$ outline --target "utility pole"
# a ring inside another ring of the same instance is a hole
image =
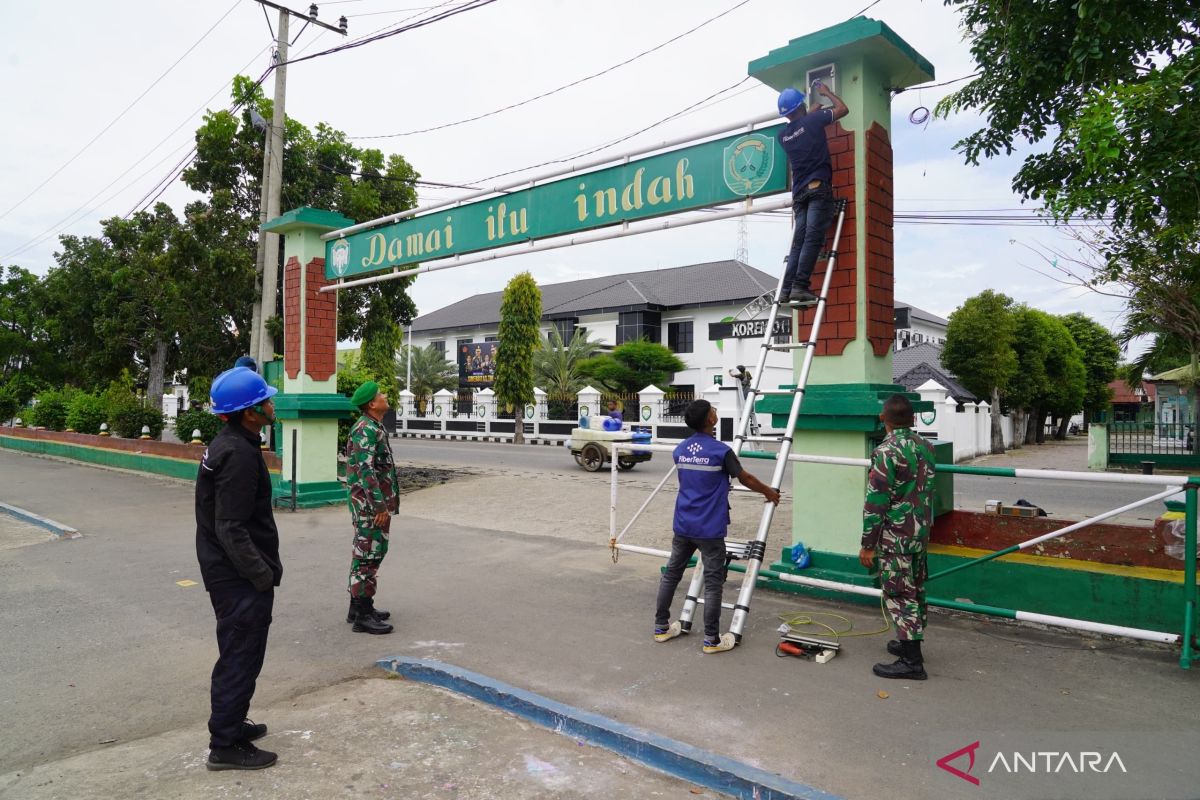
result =
[[[289,36],[289,16],[305,20],[305,25],[314,24],[343,35],[347,35],[347,19],[342,16],[337,27],[318,21],[316,4],[310,5],[307,15],[283,7],[267,0],[255,0],[263,6],[278,10],[274,55],[275,77],[272,119],[265,138],[263,171],[260,202],[260,225],[280,215],[282,184],[283,138],[286,121],[285,102]],[[250,354],[261,365],[274,358],[273,339],[267,331],[265,322],[276,313],[279,249],[279,235],[260,231],[256,259],[256,291],[252,314]]]

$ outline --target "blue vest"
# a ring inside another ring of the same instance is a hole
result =
[[[724,469],[724,460],[731,447],[704,433],[697,433],[678,445],[673,452],[673,459],[679,471],[679,487],[672,529],[676,535],[694,538],[725,538],[730,519],[728,497],[730,486],[729,476]]]

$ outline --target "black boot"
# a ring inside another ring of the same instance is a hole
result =
[[[380,620],[375,614],[369,605],[360,600],[351,600],[351,612],[354,616],[352,631],[357,632],[365,632],[376,635],[387,634],[393,632],[393,626]]]
[[[385,621],[389,619],[391,615],[390,611],[385,611],[375,608],[373,600],[373,596],[369,598],[363,598],[362,601],[370,612],[380,621]]]
[[[900,657],[892,664],[877,664],[873,666],[872,670],[875,675],[884,678],[893,679],[924,680],[928,678],[923,666],[923,658],[921,652],[921,645],[919,641],[901,640],[897,642],[901,651]]]
[[[276,763],[277,757],[275,753],[260,749],[247,742],[240,742],[231,747],[223,748],[211,748],[206,766],[210,770],[255,770],[269,767]]]
[[[887,644],[886,648],[888,653],[894,656],[899,657],[903,655],[903,649],[900,640],[890,640]]]
[[[364,607],[378,619],[384,621],[390,618],[391,614],[387,611],[381,611],[374,608],[373,602],[373,598],[363,598],[358,600],[351,599],[349,608],[346,619],[346,623],[353,623],[358,614],[358,610],[360,606]]]

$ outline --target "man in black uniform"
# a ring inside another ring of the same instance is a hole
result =
[[[196,484],[197,553],[203,579],[216,615],[219,656],[212,673],[211,698],[209,769],[261,769],[275,764],[277,754],[256,748],[251,742],[265,735],[268,727],[245,719],[263,663],[273,606],[273,589],[280,584],[282,573],[278,534],[272,514],[270,477],[259,446],[261,428],[274,422],[273,388],[249,368],[237,367],[218,375],[211,388],[212,410],[228,423],[205,450]]]

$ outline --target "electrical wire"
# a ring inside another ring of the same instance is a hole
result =
[[[875,0],[858,12],[847,19],[846,21],[861,16],[880,2],[883,0]]]
[[[460,14],[479,9],[496,2],[496,0],[468,0],[468,2],[459,5],[440,13],[398,28],[343,44],[333,48],[297,58],[290,58],[286,63],[290,65],[322,57],[347,50],[354,49],[441,21]]]
[[[528,98],[490,111],[466,118],[425,128],[389,134],[373,135],[349,136],[350,139],[381,139],[403,137],[437,131],[490,117],[532,103],[612,72],[676,42],[744,6],[752,0],[742,0],[722,12],[679,34],[655,46],[599,71]]]
[[[484,183],[494,179],[546,166],[563,163],[578,158],[596,153],[621,143],[683,115],[720,95],[733,90],[749,80],[751,76],[747,77],[696,102],[675,113],[661,119],[638,130],[602,145],[563,157],[473,180],[466,182],[474,184]]]
[[[19,201],[0,215],[0,220],[22,205],[74,162],[119,121],[168,75],[197,47],[206,39],[218,25],[226,19],[242,0],[236,0],[222,16],[209,28],[182,54],[125,108],[79,150]]]
[[[184,145],[178,146],[132,181],[96,205],[89,208],[89,204],[135,169],[147,158],[161,147],[177,132],[192,121],[195,116],[206,109],[208,105],[230,85],[231,81],[227,81],[186,117],[161,140],[115,178],[82,203],[78,208],[31,239],[0,257],[0,260],[21,254],[53,237],[62,231],[70,227],[122,194],[173,155]],[[248,67],[268,49],[269,45],[256,53],[238,72],[238,75]]]

